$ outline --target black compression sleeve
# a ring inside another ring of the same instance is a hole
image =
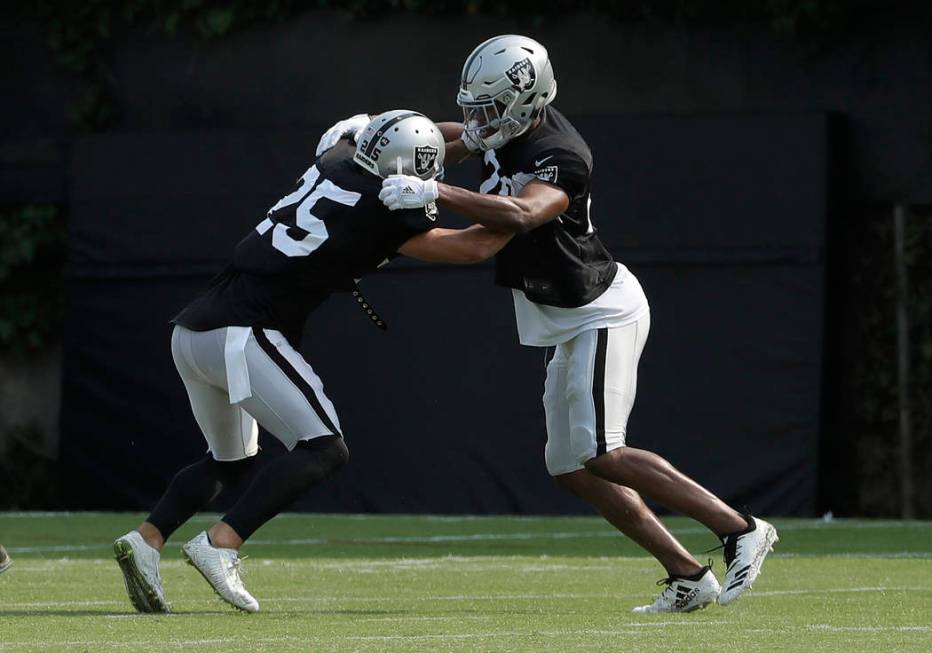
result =
[[[216,461],[209,454],[200,460],[180,470],[172,480],[169,486],[149,516],[147,521],[156,526],[166,540],[179,527],[197,512],[207,506],[217,495],[223,487],[232,485],[247,474],[253,465],[254,458],[250,457],[239,461],[225,462]]]
[[[247,539],[261,526],[290,505],[303,493],[331,475],[348,461],[349,452],[340,436],[331,435],[300,442],[293,450],[278,457],[261,468],[247,489],[223,519],[243,540]]]

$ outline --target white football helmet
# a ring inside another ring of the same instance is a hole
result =
[[[376,115],[356,137],[357,145],[353,160],[365,169],[382,178],[397,174],[416,176],[424,180],[433,179],[443,174],[445,147],[443,136],[438,126],[422,114],[407,110],[392,110]]]
[[[497,148],[525,132],[539,116],[544,106],[553,101],[557,89],[552,67],[546,49],[532,38],[516,35],[503,35],[489,39],[474,49],[467,59],[463,68],[457,103],[463,108],[466,137],[472,140],[483,151]]]

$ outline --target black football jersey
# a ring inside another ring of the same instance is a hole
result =
[[[564,116],[552,107],[546,107],[541,124],[501,148],[485,152],[481,192],[502,195],[517,195],[529,181],[537,179],[558,186],[569,196],[568,209],[555,219],[525,234],[517,234],[496,257],[496,284],[524,291],[528,299],[537,303],[566,308],[580,307],[594,300],[610,286],[617,271],[617,265],[598,237],[589,215],[592,156],[587,144]]]
[[[173,321],[192,330],[203,331],[226,326],[250,326],[280,330],[296,347],[308,315],[334,292],[353,290],[356,281],[395,256],[399,247],[412,237],[435,227],[436,207],[389,211],[378,198],[382,180],[351,161],[355,146],[344,140],[319,157],[298,181],[296,189],[273,206],[265,219],[238,244],[227,267],[211,281],[206,291],[185,308]]]

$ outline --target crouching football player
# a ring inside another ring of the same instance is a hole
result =
[[[436,229],[436,206],[390,212],[378,198],[383,178],[400,172],[427,181],[441,174],[446,149],[439,127],[419,113],[397,109],[374,117],[356,116],[330,130],[314,164],[303,174],[295,190],[270,208],[266,218],[238,244],[228,267],[212,280],[208,288],[174,319],[171,352],[187,391],[194,416],[208,444],[209,454],[178,472],[149,516],[138,528],[114,541],[114,549],[131,603],[141,612],[169,612],[159,573],[160,551],[171,534],[220,492],[249,474],[258,450],[257,422],[282,442],[289,451],[260,468],[224,517],[181,547],[184,558],[199,571],[222,599],[242,610],[256,613],[260,605],[241,582],[239,548],[255,531],[309,489],[330,476],[349,460],[336,410],[324,392],[322,382],[296,349],[306,318],[334,292],[352,291],[372,323],[384,329],[384,323],[359,293],[356,281],[399,253],[432,262],[473,263],[493,256],[511,237],[477,226],[464,230]],[[338,137],[346,131],[359,134],[356,145]]]

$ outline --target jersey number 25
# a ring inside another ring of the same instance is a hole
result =
[[[321,246],[329,237],[325,223],[312,212],[320,198],[326,198],[343,205],[353,207],[361,197],[360,193],[345,190],[337,186],[327,179],[321,179],[316,166],[312,166],[303,174],[297,189],[277,202],[268,212],[268,217],[256,226],[256,231],[263,235],[272,228],[272,244],[277,250],[290,257],[307,256]],[[288,234],[289,224],[272,220],[275,214],[294,206],[296,226],[308,234],[299,240]]]

